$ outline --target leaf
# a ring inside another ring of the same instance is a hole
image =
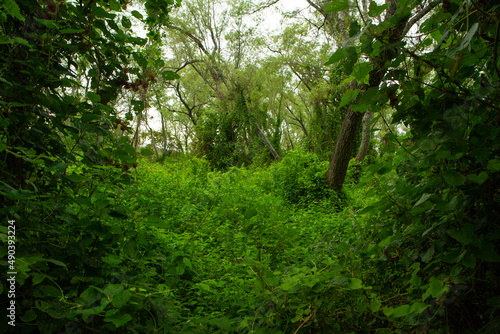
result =
[[[392,163],[391,161],[387,161],[378,171],[377,169],[377,173],[382,175],[387,173],[391,171],[392,169]]]
[[[410,313],[410,306],[408,305],[403,305],[393,309],[393,311],[391,315],[392,317],[396,317],[396,318],[405,316]]]
[[[101,259],[104,263],[115,266],[116,265],[120,265],[118,264],[122,263],[122,259],[116,255],[112,254],[108,254],[105,256],[101,257]]]
[[[448,291],[448,287],[446,286],[442,280],[435,278],[437,277],[432,277],[431,280],[429,287],[426,291],[422,296],[422,300],[426,300],[429,296],[432,296],[433,298],[437,298],[441,297],[444,292]]]
[[[348,104],[357,97],[360,91],[357,89],[353,90],[349,89],[344,93],[340,102],[339,107],[340,108]]]
[[[133,110],[139,113],[140,112],[141,112],[145,109],[145,105],[144,105],[143,101],[137,100],[132,100],[131,103],[133,106]]]
[[[163,71],[161,74],[164,80],[172,80],[179,79],[180,77],[177,73],[172,71],[166,70],[167,71]]]
[[[110,13],[109,13],[103,8],[101,7],[93,6],[91,12],[98,17],[102,17],[112,19],[117,15]]]
[[[250,219],[258,214],[257,210],[255,208],[251,207],[252,208],[249,208],[245,211],[243,215],[244,215],[245,219]]]
[[[119,308],[123,307],[130,299],[132,295],[130,291],[128,290],[124,290],[113,297],[112,304],[114,307]]]
[[[460,186],[464,184],[466,180],[465,176],[459,173],[455,170],[446,170],[443,176],[445,180],[449,185],[454,186]]]
[[[36,310],[30,309],[24,315],[20,317],[20,321],[21,320],[26,323],[29,322],[36,320],[37,316],[37,315],[35,311]]]
[[[87,92],[87,97],[93,104],[97,103],[101,101],[101,99],[100,95],[93,92]]]
[[[475,268],[476,264],[476,258],[473,254],[469,253],[468,253],[462,258],[461,263],[466,267],[471,268]]]
[[[60,30],[60,33],[63,34],[75,34],[82,33],[86,30],[82,29],[78,29],[66,28],[68,29],[64,29]]]
[[[336,51],[324,65],[330,65],[339,61],[345,58],[346,56],[344,49],[340,48],[336,50]]]
[[[452,229],[448,230],[448,234],[454,239],[463,244],[468,244],[472,242],[474,238],[474,228],[472,224],[467,224],[464,228],[457,230],[459,229]]]
[[[139,12],[136,10],[134,10],[131,12],[132,16],[133,16],[138,19],[141,20],[143,19],[143,15]]]
[[[122,26],[126,29],[128,29],[132,27],[132,22],[131,24],[130,18],[129,20],[126,16],[122,17],[122,22],[121,20]]]
[[[482,240],[482,244],[480,248],[475,250],[474,252],[477,257],[482,260],[487,262],[500,263],[500,256],[496,253],[494,244],[493,243],[488,241]]]
[[[7,13],[14,17],[23,22],[25,21],[25,18],[21,15],[19,6],[17,4],[14,0],[4,0],[3,3],[3,7]]]
[[[35,273],[34,275],[33,273],[32,284],[33,286],[38,284],[42,282],[43,282],[44,278],[45,280],[46,275],[44,274]]]
[[[362,63],[359,63],[354,66],[353,73],[355,77],[359,82],[364,82],[365,80],[367,84],[368,82],[368,77],[370,72],[373,68],[373,64],[366,62]]]
[[[104,321],[111,322],[117,327],[117,328],[122,326],[128,322],[132,319],[132,316],[130,314],[126,313],[120,317],[110,317],[104,318]]]
[[[421,258],[424,263],[429,263],[432,259],[433,256],[435,252],[435,247],[433,244],[427,251],[421,254]]]
[[[493,160],[489,160],[487,167],[488,171],[492,172],[496,172],[500,170],[500,159],[491,159]]]
[[[26,46],[31,47],[30,43],[26,40],[22,38],[18,37],[14,37],[12,40],[12,41]]]
[[[467,175],[467,178],[471,181],[481,185],[482,184],[488,179],[488,174],[485,172],[483,171],[478,174],[479,175],[473,174],[471,174]]]
[[[350,278],[348,281],[347,285],[345,288],[349,290],[361,289],[362,287],[362,282],[360,279],[356,278]]]
[[[372,312],[376,312],[380,309],[381,305],[381,302],[377,299],[370,301],[370,308]]]
[[[430,307],[431,306],[425,303],[419,302],[415,302],[410,308],[410,312],[413,313],[419,314],[426,310],[426,309]]]
[[[57,265],[63,267],[67,267],[65,266],[67,265],[62,262],[58,260],[52,259],[46,259],[46,261]]]
[[[349,5],[348,0],[334,0],[327,5],[325,9],[325,13],[328,14],[328,13],[341,11],[347,9]]]
[[[380,15],[383,11],[389,7],[390,3],[387,3],[379,6],[375,1],[371,1],[369,6],[369,10],[368,15],[371,17],[376,17]]]
[[[455,59],[460,51],[461,51],[465,48],[470,46],[472,39],[477,31],[479,27],[479,23],[475,22],[470,28],[468,32],[457,46],[453,48],[448,52],[447,52],[446,56],[450,58]]]
[[[424,193],[418,201],[417,201],[413,207],[419,206],[420,205],[426,201],[431,197],[431,194],[428,194]]]

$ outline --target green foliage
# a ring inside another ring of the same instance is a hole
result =
[[[270,185],[274,192],[289,203],[308,205],[315,202],[336,197],[335,193],[325,184],[324,176],[329,164],[325,161],[320,161],[316,155],[306,152],[302,149],[298,149],[288,152],[281,162],[273,165],[270,170],[273,180]]]
[[[145,234],[134,230],[129,218],[131,212],[117,200],[117,193],[134,182],[135,152],[125,137],[117,138],[112,126],[119,123],[116,110],[112,107],[121,89],[127,84],[128,74],[138,76],[142,72],[131,61],[135,49],[144,45],[147,40],[131,35],[130,21],[120,15],[123,4],[115,1],[86,1],[78,2],[21,0],[3,2],[1,11],[0,74],[0,214],[2,221],[0,255],[6,258],[11,232],[5,227],[10,219],[15,229],[15,261],[1,263],[2,272],[16,271],[16,327],[10,327],[2,320],[2,331],[54,333],[64,331],[82,332],[91,327],[110,332],[129,326],[139,331],[151,328],[154,303],[165,305],[163,292],[154,296],[149,288],[154,275],[146,273],[137,274],[148,260],[141,255],[141,262],[134,262],[146,240]],[[170,11],[170,4],[162,4],[155,9],[165,15]],[[153,17],[148,17],[151,23],[166,24]],[[134,263],[126,268],[121,265],[125,262]],[[1,290],[6,291],[4,279]]]

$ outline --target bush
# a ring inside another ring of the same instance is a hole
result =
[[[308,153],[301,149],[289,151],[280,163],[274,165],[271,169],[271,174],[273,178],[273,191],[278,195],[291,204],[309,205],[327,199],[337,199],[336,194],[326,184],[324,177],[328,167],[328,161],[322,161],[314,154]]]

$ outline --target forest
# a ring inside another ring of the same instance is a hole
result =
[[[0,0],[0,205],[1,333],[294,333],[500,333],[500,189],[500,3],[490,0],[32,0]]]

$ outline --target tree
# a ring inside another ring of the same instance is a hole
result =
[[[352,90],[349,94],[353,97],[339,134],[326,176],[326,181],[335,191],[340,191],[344,181],[350,157],[354,148],[354,143],[366,109],[370,108],[372,103],[381,104],[380,99],[377,103],[374,96],[379,96],[387,92],[387,88],[378,90],[387,72],[387,66],[402,53],[403,40],[411,27],[436,6],[438,2],[430,2],[424,7],[418,9],[413,13],[407,2],[390,1],[392,2],[380,7],[375,6],[371,15],[374,16],[386,10],[385,21],[370,29],[372,23],[367,23],[363,29],[358,28],[359,34],[363,36],[363,43],[356,47],[350,46],[338,50],[332,57],[328,63],[332,63],[346,57],[353,57],[348,61],[352,62],[348,69],[352,71],[355,62],[359,55],[359,51],[365,52],[373,48],[373,40],[380,48],[380,52],[369,54],[371,67],[367,84],[353,85]],[[358,81],[364,79],[366,73],[360,74],[355,72]],[[331,6],[329,11],[339,11],[344,9]],[[353,104],[360,106],[357,110],[353,110]]]
[[[209,156],[212,163],[222,169],[250,161],[255,153],[248,150],[254,134],[261,140],[274,159],[279,160],[280,156],[267,137],[266,115],[251,102],[254,76],[254,69],[246,60],[245,56],[250,47],[257,39],[252,37],[253,30],[245,24],[243,18],[250,12],[250,3],[246,1],[232,2],[229,8],[218,2],[208,2],[204,0],[186,2],[186,12],[178,15],[179,19],[173,22],[171,36],[179,43],[171,48],[176,54],[177,62],[186,64],[195,71],[215,96],[215,100],[208,97],[203,104],[212,109],[212,113],[200,118],[196,125],[198,136],[197,146],[202,155]],[[183,104],[189,114],[190,107],[183,100]],[[224,38],[229,42],[226,46],[223,42]],[[245,78],[242,73],[249,74]],[[183,94],[178,94],[180,99]]]
[[[3,222],[11,221],[18,244],[14,260],[11,255],[11,271],[16,271],[16,326],[11,329],[22,331],[60,332],[71,327],[76,331],[94,330],[89,328],[88,315],[99,315],[92,325],[104,331],[115,331],[133,319],[131,328],[141,331],[145,328],[141,323],[150,306],[118,312],[104,320],[104,307],[92,308],[86,297],[97,292],[96,302],[108,294],[108,300],[117,295],[115,273],[123,269],[114,261],[100,261],[111,253],[118,254],[124,249],[124,240],[138,240],[139,232],[134,230],[125,219],[128,215],[127,208],[120,204],[117,195],[123,186],[133,182],[132,169],[137,163],[134,150],[122,131],[133,118],[132,112],[121,117],[114,105],[121,91],[147,81],[140,64],[136,67],[132,59],[140,59],[137,50],[146,44],[146,39],[135,36],[132,29],[132,16],[151,27],[149,37],[154,38],[156,27],[166,24],[170,10],[176,5],[176,1],[158,2],[154,0],[144,2],[146,17],[138,11],[127,12],[125,4],[117,1],[81,1],[77,2],[13,0],[0,3],[0,179],[0,211]],[[126,302],[129,306],[143,304],[140,299]],[[122,227],[111,232],[117,219]],[[2,230],[2,239],[7,240],[6,232]]]

